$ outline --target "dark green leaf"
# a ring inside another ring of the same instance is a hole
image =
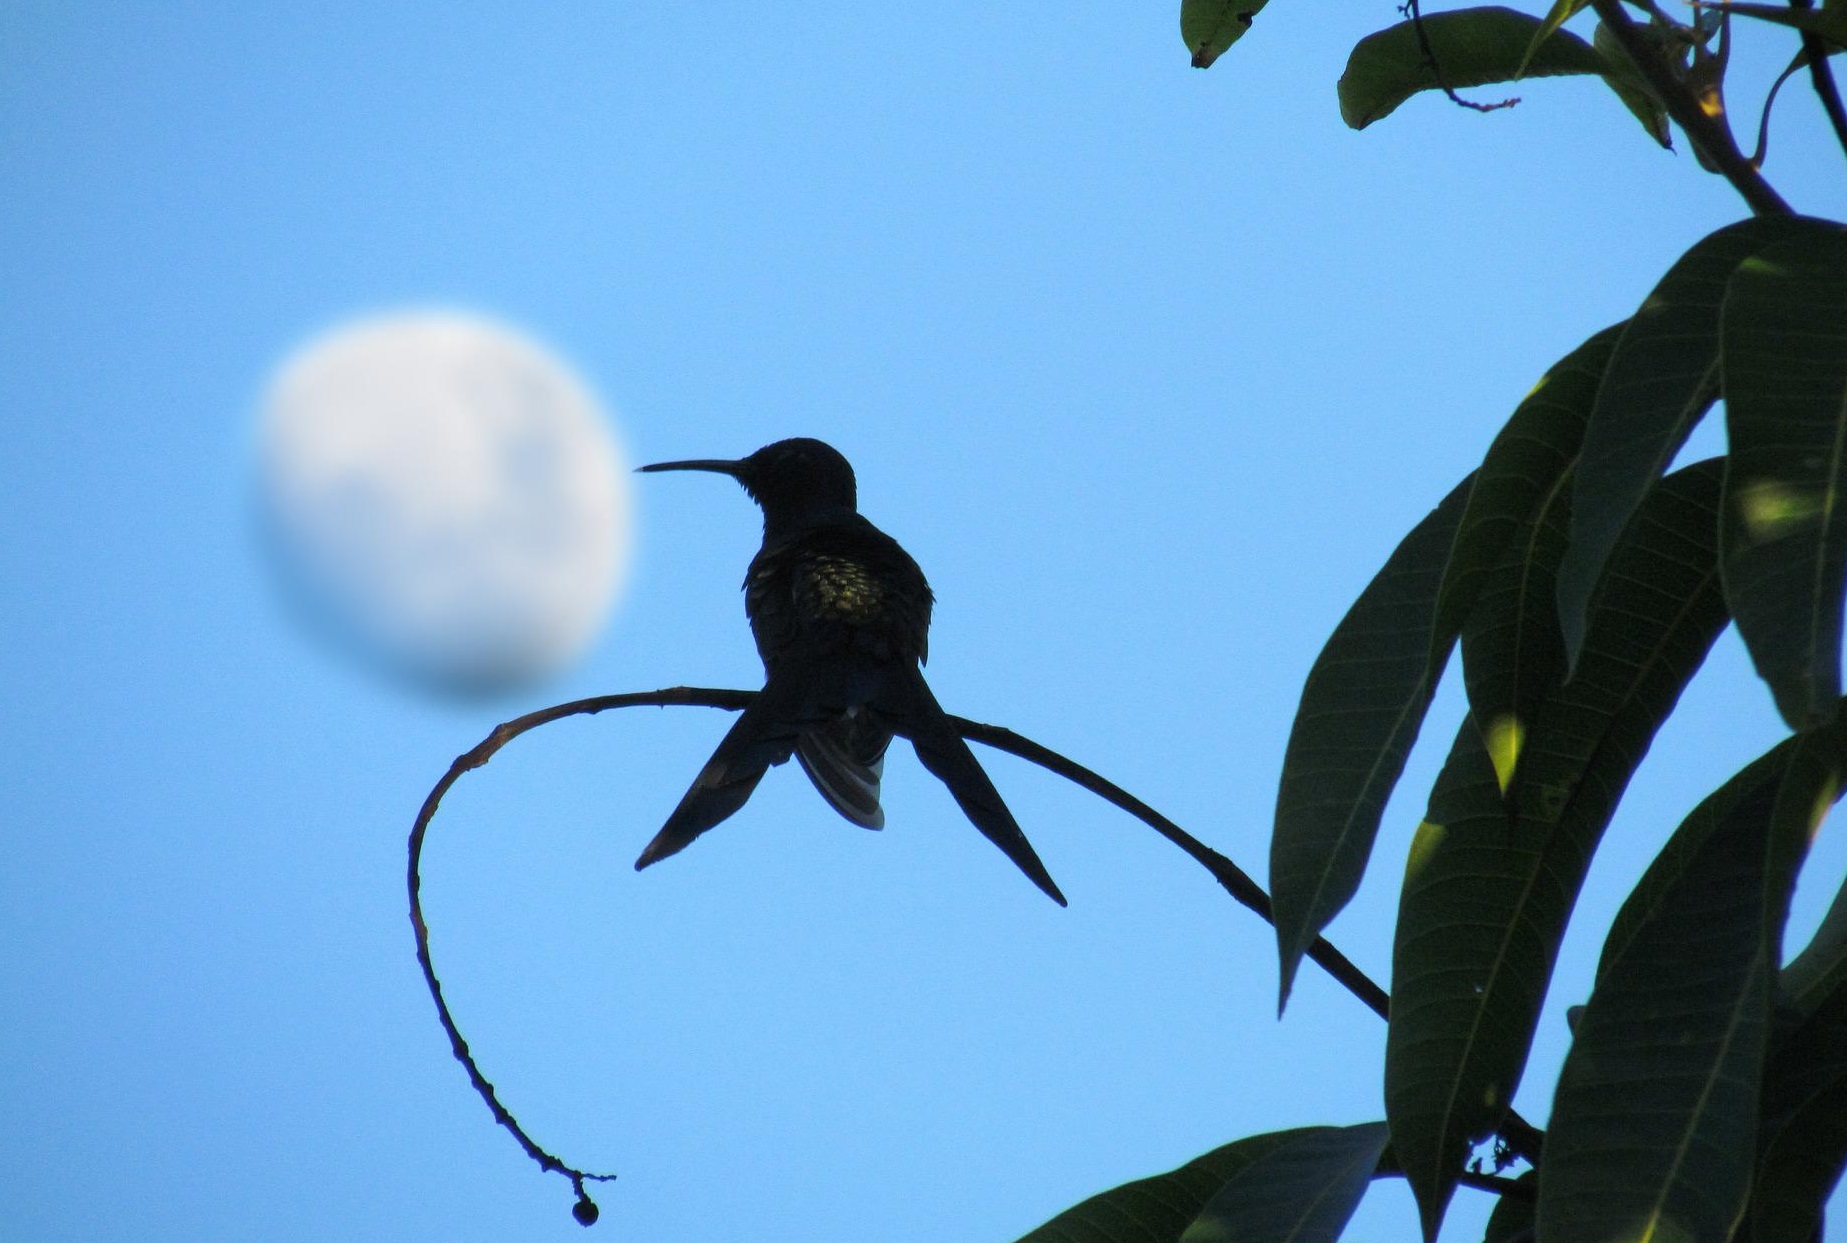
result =
[[[1610,1238],[1729,1239],[1743,1212],[1753,1175],[1763,1069],[1770,1040],[1776,956],[1794,877],[1814,825],[1839,786],[1840,741],[1820,733],[1798,739],[1753,765],[1688,818],[1675,835],[1691,839],[1663,851],[1626,904],[1617,928],[1624,938],[1606,949],[1604,968],[1578,1026],[1558,1084],[1547,1137],[1537,1216],[1541,1241]]]
[[[1414,22],[1407,21],[1365,37],[1356,45],[1337,87],[1343,120],[1353,129],[1362,129],[1389,114],[1414,94],[1446,85],[1454,90],[1513,80],[1523,68],[1527,77],[1604,73],[1605,60],[1581,38],[1559,29],[1543,40],[1529,59],[1524,54],[1541,24],[1538,18],[1504,7],[1488,6],[1428,14],[1422,18],[1423,41]]]
[[[1180,19],[1181,32],[1190,54],[1192,67],[1203,69],[1208,67],[1225,51],[1248,31],[1256,14],[1269,0],[1182,0]]]
[[[1619,324],[1596,334],[1550,369],[1517,408],[1489,448],[1480,468],[1407,538],[1330,638],[1308,680],[1286,755],[1272,843],[1271,879],[1282,968],[1281,996],[1285,1002],[1304,950],[1350,899],[1364,872],[1381,815],[1460,631],[1506,545],[1551,494],[1577,454],[1604,366],[1623,327]],[[1432,618],[1429,575],[1433,566],[1442,572]],[[1449,513],[1458,496],[1467,497],[1458,522]],[[1427,636],[1427,653],[1419,664],[1417,636]]]
[[[1483,1243],[1531,1243],[1535,1202],[1533,1198],[1537,1176],[1535,1171],[1527,1170],[1514,1181],[1528,1188],[1525,1196],[1503,1194],[1500,1198],[1489,1219],[1483,1238]]]
[[[1489,575],[1461,636],[1466,687],[1472,713],[1492,759],[1503,791],[1510,785],[1525,737],[1538,709],[1563,683],[1565,664],[1555,605],[1556,571],[1563,554],[1568,528],[1568,474],[1559,476],[1512,541],[1505,546],[1500,565]]]
[[[1623,325],[1600,331],[1550,369],[1516,410],[1493,442],[1476,476],[1439,597],[1437,632],[1447,642],[1467,620],[1463,642],[1471,705],[1505,781],[1531,714],[1517,710],[1534,702],[1521,688],[1534,688],[1532,662],[1501,661],[1494,643],[1512,643],[1512,652],[1530,648],[1536,630],[1543,640],[1557,633],[1555,620],[1533,616],[1535,606],[1555,615],[1549,594],[1542,602],[1530,588],[1541,585],[1525,569],[1531,562],[1523,553],[1509,554],[1510,544],[1521,541],[1530,552],[1535,537],[1544,539],[1547,567],[1540,577],[1548,594],[1562,541],[1543,538],[1565,515],[1562,486],[1578,454],[1601,377]],[[1481,616],[1492,598],[1494,618]],[[1520,625],[1522,600],[1530,625]],[[1433,665],[1448,653],[1432,653]]]
[[[1750,1232],[1739,1236],[1754,1243],[1808,1243],[1820,1237],[1822,1208],[1847,1163],[1847,985],[1839,985],[1776,1046],[1765,1074],[1759,1155],[1749,1214]]]
[[[1561,937],[1592,854],[1631,774],[1724,623],[1715,551],[1720,466],[1710,461],[1671,476],[1654,490],[1611,559],[1610,589],[1599,599],[1577,675],[1540,708],[1523,749],[1518,777],[1506,801],[1472,716],[1462,727],[1411,849],[1396,936],[1385,1089],[1394,1150],[1419,1201],[1427,1238],[1435,1233],[1471,1144],[1499,1126],[1519,1081]]]
[[[1722,310],[1721,348],[1730,454],[1721,542],[1727,598],[1759,674],[1770,684],[1780,711],[1793,729],[1807,729],[1826,722],[1839,699],[1843,592],[1847,584],[1847,229],[1834,228],[1764,249],[1740,262],[1732,276]]]
[[[1739,262],[1777,242],[1815,234],[1817,222],[1785,217],[1763,217],[1726,227],[1696,244],[1666,274],[1621,334],[1597,397],[1573,486],[1571,543],[1559,576],[1560,617],[1568,653],[1575,662],[1591,604],[1612,549],[1652,484],[1667,467],[1699,419],[1719,394],[1719,318],[1726,285]]]
[[[1784,740],[1741,770],[1693,809],[1673,834],[1618,911],[1606,936],[1598,968],[1599,979],[1626,949],[1644,919],[1665,899],[1673,882],[1686,868],[1691,855],[1703,846],[1709,836],[1732,818],[1740,801],[1759,796],[1765,788],[1775,788],[1787,772],[1797,739]]]
[[[1217,1191],[1235,1175],[1298,1132],[1284,1131],[1248,1137],[1217,1148],[1170,1172],[1127,1183],[1087,1199],[1022,1237],[1017,1243],[1176,1243]]]
[[[1179,1243],[1241,1243],[1262,1239],[1266,1243],[1335,1243],[1365,1191],[1390,1136],[1383,1121],[1347,1127],[1314,1127],[1288,1133],[1289,1137],[1228,1180],[1182,1236]]]
[[[1508,1010],[1506,975],[1515,975],[1513,994],[1536,1010],[1551,955],[1513,916],[1538,870],[1545,826],[1510,824],[1498,778],[1472,715],[1461,724],[1409,852],[1394,946],[1393,989],[1385,1068],[1385,1110],[1395,1138],[1393,1150],[1419,1203],[1425,1239],[1434,1239],[1471,1143],[1492,1131],[1503,1118],[1512,1092],[1504,1068],[1511,1062],[1516,1083],[1528,1038],[1498,1022],[1484,1028],[1480,1020],[1485,1003]]]
[[[1717,512],[1725,461],[1715,457],[1680,470],[1662,480],[1646,498],[1611,558],[1576,671],[1557,696],[1543,706],[1528,736],[1509,796],[1522,819],[1534,819],[1569,829],[1576,822],[1606,822],[1631,775],[1727,621],[1717,559]]]
[[[1784,740],[1740,771],[1691,812],[1645,873],[1615,917],[1606,938],[1598,970],[1599,977],[1626,947],[1642,917],[1656,906],[1667,883],[1685,869],[1685,857],[1702,844],[1707,836],[1732,813],[1734,805],[1767,783],[1774,783],[1786,769],[1797,738]],[[1779,976],[1778,991],[1782,1002],[1798,1017],[1814,1009],[1820,998],[1847,981],[1847,888],[1845,884],[1806,948],[1792,959]]]
[[[1309,673],[1285,755],[1271,846],[1270,878],[1281,966],[1280,1005],[1285,1002],[1302,955],[1322,929],[1353,895],[1363,874],[1384,807],[1416,736],[1456,634],[1433,634],[1436,598],[1474,478],[1471,474],[1407,535],[1333,632]]]
[[[1442,650],[1431,652],[1431,665],[1439,665],[1481,592],[1485,576],[1500,559],[1507,543],[1543,502],[1576,459],[1606,364],[1625,325],[1619,324],[1600,331],[1554,365],[1532,389],[1494,439],[1474,479],[1439,595],[1436,633],[1442,640]]]

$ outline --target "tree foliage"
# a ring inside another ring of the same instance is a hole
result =
[[[1847,774],[1840,666],[1847,554],[1847,225],[1796,215],[1761,173],[1764,137],[1747,157],[1734,139],[1724,100],[1726,56],[1735,33],[1790,40],[1789,77],[1805,72],[1847,154],[1847,122],[1827,59],[1847,47],[1847,18],[1834,3],[1696,5],[1684,21],[1643,0],[1559,0],[1541,14],[1491,6],[1424,14],[1413,0],[1403,21],[1360,40],[1338,85],[1342,119],[1360,130],[1424,90],[1484,112],[1515,101],[1466,99],[1458,92],[1547,75],[1596,75],[1662,146],[1677,125],[1704,167],[1735,186],[1752,215],[1692,244],[1623,322],[1592,332],[1521,400],[1481,461],[1404,539],[1336,628],[1307,678],[1280,777],[1270,871],[1284,1005],[1305,953],[1360,886],[1384,811],[1442,673],[1459,647],[1469,704],[1410,850],[1395,934],[1382,1122],[1275,1132],[1236,1140],[1175,1171],[1105,1192],[1055,1218],[1020,1242],[1189,1243],[1336,1239],[1370,1177],[1405,1177],[1431,1239],[1461,1182],[1500,1194],[1486,1239],[1810,1242],[1847,1157],[1847,887],[1810,943],[1781,963],[1783,924],[1807,845]],[[1560,943],[1588,866],[1628,783],[1718,634],[1733,622],[1792,736],[1715,788],[1674,833],[1610,924],[1592,996],[1574,1011],[1574,1035],[1543,1134],[1511,1112]],[[1249,32],[1262,0],[1182,0],[1182,38],[1202,69]],[[1671,470],[1699,420],[1723,408],[1727,453]],[[1587,8],[1598,19],[1588,38],[1567,28]],[[1492,1139],[1492,1171],[1471,1157]]]

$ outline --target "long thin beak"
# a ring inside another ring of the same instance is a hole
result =
[[[741,461],[723,460],[684,460],[645,465],[638,468],[638,472],[689,471],[701,471],[724,474],[735,478],[739,476],[742,465]]]

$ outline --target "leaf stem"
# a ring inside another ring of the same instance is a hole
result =
[[[1805,30],[1801,32],[1801,46],[1808,58],[1812,84],[1844,153],[1847,153],[1847,112],[1828,63],[1829,50],[1826,43],[1818,34]],[[1791,7],[1800,10],[1812,10],[1814,0],[1790,0]]]

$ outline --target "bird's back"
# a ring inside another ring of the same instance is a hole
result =
[[[933,596],[918,566],[898,544],[860,516],[851,514],[768,537],[746,574],[746,609],[766,674],[766,694],[773,688],[782,709],[797,727],[795,753],[819,791],[845,818],[871,829],[884,824],[879,799],[880,773],[893,730],[873,707],[907,670],[912,677],[925,655]]]
[[[896,541],[856,514],[846,520],[807,527],[778,540],[768,541],[752,562],[745,581],[746,609],[760,655],[770,676],[790,667],[832,665],[845,672],[870,673],[885,668],[912,666],[925,659],[933,596],[920,569]]]

